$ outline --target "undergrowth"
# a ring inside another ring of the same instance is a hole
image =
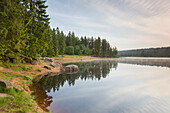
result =
[[[14,89],[7,89],[3,87],[0,87],[0,93],[6,93],[11,95],[15,97],[13,99],[11,98],[1,98],[0,96],[0,105],[2,104],[6,106],[10,104],[8,103],[12,101],[14,102],[14,104],[10,109],[6,109],[5,112],[9,112],[20,113],[30,112],[35,113],[36,111],[32,109],[34,106],[33,102],[34,100],[32,99],[35,99],[31,96],[26,95],[26,94],[23,90],[22,92]]]
[[[21,63],[16,63],[4,62],[0,62],[0,66],[11,69],[15,71],[32,71],[32,67],[30,66],[25,66]]]

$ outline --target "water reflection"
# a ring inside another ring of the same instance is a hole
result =
[[[64,74],[55,76],[47,77],[43,77],[40,81],[30,88],[33,91],[35,91],[34,95],[37,97],[36,100],[40,106],[43,110],[48,112],[49,110],[46,108],[53,102],[52,97],[47,95],[48,92],[56,92],[56,90],[59,91],[61,87],[63,87],[66,82],[70,85],[68,86],[74,86],[77,79],[85,80],[89,79],[94,80],[99,80],[102,78],[106,78],[109,74],[112,69],[114,69],[116,70],[118,66],[118,63],[114,61],[95,61],[95,62],[77,63],[76,66],[77,64],[79,68],[79,72],[75,74]]]
[[[170,58],[161,58],[147,57],[126,57],[124,58],[112,59],[120,63],[134,64],[139,65],[155,66],[166,67],[170,67]]]
[[[131,64],[150,65],[147,60],[132,60],[128,62],[127,60],[119,64],[119,68],[117,69],[118,65],[115,61],[111,60],[109,61],[102,61],[82,63],[78,63],[79,68],[79,72],[76,74],[64,74],[51,77],[45,77],[40,80],[35,86],[31,87],[31,90],[36,91],[35,94],[37,97],[36,101],[45,111],[49,111],[53,113],[81,113],[85,112],[90,113],[129,113],[136,112],[161,113],[166,113],[170,112],[170,83],[169,85],[170,78],[169,74],[170,72],[170,68],[158,67],[154,66],[163,66],[168,67],[167,62],[163,65],[164,60],[160,61],[159,60],[153,61],[152,66],[148,66],[130,65]],[[154,63],[157,62],[161,65]],[[123,64],[125,63],[131,63],[129,64]]]

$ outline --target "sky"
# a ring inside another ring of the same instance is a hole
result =
[[[47,0],[48,7],[47,12],[50,16],[51,20],[50,19],[50,24],[51,28],[59,27],[59,29],[63,31],[67,34],[70,31],[75,31],[76,36],[99,37],[107,39],[112,46],[116,46],[120,50],[137,49],[141,48],[162,47],[170,46],[170,0]]]

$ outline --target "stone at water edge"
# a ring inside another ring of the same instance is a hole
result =
[[[50,70],[54,68],[50,66],[45,65],[47,66],[45,66],[43,67]]]
[[[56,76],[62,74],[62,72],[48,72],[48,74],[44,76],[47,77]]]
[[[39,81],[43,76],[44,75],[39,75],[33,79],[32,82],[35,83]]]
[[[76,65],[67,65],[65,68],[65,72],[77,72],[78,70],[78,66]]]
[[[11,82],[4,80],[0,80],[0,86],[4,87],[8,89],[9,88],[13,88],[13,84]]]
[[[44,62],[48,62],[52,63],[54,61],[50,58],[46,57],[44,58]]]
[[[62,64],[60,63],[56,63],[58,62],[54,63],[56,62],[52,62],[50,65],[53,67],[59,68],[58,67],[62,68]]]

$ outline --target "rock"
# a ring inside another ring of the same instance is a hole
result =
[[[34,60],[32,61],[31,62],[32,65],[37,65],[38,63],[39,62]]]
[[[32,62],[32,58],[24,56],[20,56],[23,57],[25,62],[27,63],[31,63]]]
[[[57,63],[53,62],[50,64],[52,67],[56,67],[56,68],[60,67],[61,69],[62,65],[61,63]]]
[[[62,74],[62,72],[48,72],[47,76],[46,74],[45,77],[56,76]]]
[[[63,67],[61,67],[60,70],[61,72],[65,72],[65,68]]]
[[[54,61],[50,58],[46,57],[44,58],[44,62],[48,62],[52,63]]]
[[[13,84],[11,82],[4,80],[0,80],[0,86],[7,88],[13,88]]]
[[[44,57],[41,57],[37,59],[39,63],[40,61],[40,63],[44,62]]]
[[[50,66],[45,65],[47,66],[45,66],[43,67],[50,70],[54,68]]]
[[[45,58],[46,57],[42,57],[38,58],[38,60],[44,60]]]
[[[19,91],[24,91],[24,88],[20,86],[14,86],[15,89]]]
[[[68,73],[73,73],[78,72],[78,66],[76,65],[67,65],[65,68],[65,72]]]
[[[33,79],[32,82],[35,83],[39,81],[43,76],[44,75],[39,75]]]
[[[13,98],[15,97],[6,93],[0,93],[0,97],[2,98],[9,97]]]

